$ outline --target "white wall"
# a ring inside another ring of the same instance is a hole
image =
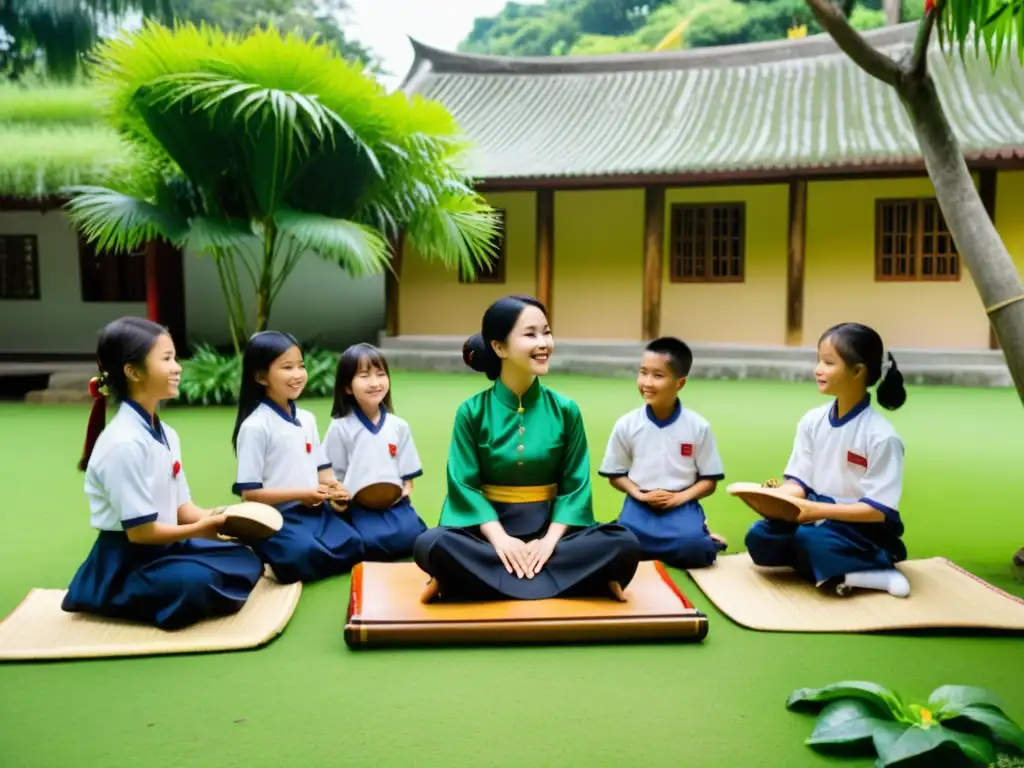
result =
[[[270,317],[270,328],[289,332],[301,341],[339,350],[359,341],[377,342],[379,330],[384,327],[384,276],[355,279],[340,268],[311,253],[304,255],[275,300]],[[215,345],[230,345],[230,334],[216,266],[210,257],[186,253],[184,259],[186,303],[186,324],[189,343],[205,342]],[[247,293],[247,319],[254,319],[252,288]],[[239,277],[243,292],[250,283],[247,273],[240,268]]]
[[[0,353],[94,354],[97,331],[106,323],[123,315],[146,316],[145,303],[86,303],[81,300],[77,237],[65,215],[59,211],[42,212],[0,212],[0,234],[37,234],[39,246],[40,301],[0,301]],[[337,266],[311,254],[304,256],[279,295],[271,314],[271,327],[290,332],[301,340],[338,350],[358,341],[376,342],[384,321],[384,276],[354,279]],[[227,321],[215,266],[209,258],[188,253],[184,256],[187,337],[190,343],[231,344]]]
[[[94,354],[97,331],[108,322],[122,315],[146,315],[145,303],[86,303],[82,301],[78,257],[78,239],[66,216],[61,211],[37,212],[0,212],[0,234],[16,235],[35,234],[38,238],[40,300],[0,300],[0,353]]]

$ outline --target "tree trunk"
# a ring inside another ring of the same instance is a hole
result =
[[[267,222],[264,226],[264,250],[256,297],[256,333],[268,330],[272,301],[274,251],[277,243],[277,231],[272,222]]]
[[[935,189],[938,202],[963,263],[969,271],[986,310],[1021,295],[1024,289],[1014,263],[985,209],[943,108],[931,76],[925,72],[920,74],[910,72],[901,74],[896,88],[908,112],[923,155],[927,171]],[[1024,404],[1024,301],[1017,301],[988,312],[1020,398]]]

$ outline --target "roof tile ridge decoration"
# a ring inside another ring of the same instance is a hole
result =
[[[657,71],[736,67],[843,55],[830,35],[824,33],[799,39],[789,39],[672,51],[591,55],[515,57],[445,51],[427,45],[411,37],[415,59],[402,85],[402,89],[412,93],[429,74],[543,75]],[[918,25],[916,21],[880,28],[862,33],[863,37],[877,49],[901,48],[913,42]]]

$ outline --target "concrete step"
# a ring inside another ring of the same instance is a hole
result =
[[[813,366],[816,360],[816,350],[810,347],[770,346],[695,343],[690,345],[696,361],[752,359],[802,363]],[[968,366],[1005,366],[1005,360],[1000,350],[960,350],[907,348],[892,350],[900,368],[924,365],[957,367]],[[556,339],[557,357],[623,357],[638,360],[645,344],[641,341]],[[387,352],[405,350],[435,351],[444,353],[461,352],[465,338],[453,336],[407,336],[389,337],[382,334],[378,344]]]
[[[813,381],[813,360],[760,359],[746,357],[697,358],[690,376],[695,379],[729,380],[746,379],[793,381]],[[1006,365],[962,365],[930,364],[909,362],[899,366],[907,384],[968,386],[977,387],[1000,387],[1013,386]],[[627,355],[569,354],[562,348],[552,359],[550,371],[557,373],[609,376],[636,376],[638,358],[636,354]],[[398,370],[452,372],[472,372],[463,362],[460,348],[456,351],[433,348],[413,348],[398,345],[385,349],[390,365]]]
[[[77,404],[92,403],[93,399],[87,389],[46,389],[29,392],[25,396],[25,402],[36,404],[64,404],[73,403]]]

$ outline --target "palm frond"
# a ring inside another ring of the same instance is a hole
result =
[[[497,213],[481,199],[467,196],[450,196],[440,199],[438,205],[423,208],[416,211],[404,221],[404,227],[408,240],[422,256],[438,260],[448,266],[472,272],[491,263],[496,253],[497,237],[501,230],[501,220]]]
[[[94,242],[98,252],[129,253],[136,251],[149,241],[161,237],[171,242],[179,242],[186,230],[186,223],[169,211],[144,200],[105,187],[89,186],[79,186],[66,189],[71,196],[66,206],[69,217],[89,242]]]
[[[214,255],[224,251],[244,253],[249,252],[258,252],[260,245],[260,239],[253,230],[248,221],[227,220],[206,216],[199,216],[190,220],[181,242],[184,246],[195,253]]]
[[[280,232],[286,235],[300,247],[311,250],[327,260],[335,262],[355,276],[362,276],[381,273],[388,265],[390,254],[388,243],[375,229],[355,221],[339,219],[287,209],[277,211],[275,222]]]

